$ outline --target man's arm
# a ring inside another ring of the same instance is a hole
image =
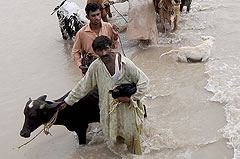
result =
[[[76,64],[81,70],[83,74],[85,74],[88,68],[87,67],[82,65],[81,58],[81,54],[83,51],[83,50],[80,37],[81,35],[79,34],[81,34],[79,30],[76,35],[75,41],[73,46],[72,53],[74,60]]]
[[[112,26],[111,24],[112,34],[111,39],[113,43],[112,48],[114,49],[118,48],[119,44],[119,40],[117,39],[119,39],[118,35],[119,27],[117,27],[114,23]]]
[[[128,67],[129,71],[127,72],[129,72],[132,79],[132,83],[133,82],[135,83],[137,88],[137,92],[132,95],[130,99],[134,101],[141,100],[148,90],[149,80],[148,78],[143,71],[136,66],[132,61],[128,59],[129,60],[128,62],[129,66]]]
[[[81,51],[80,53],[81,49],[81,43],[80,36],[80,32],[78,31],[76,35],[75,41],[72,49],[72,54],[74,58],[74,60],[78,67],[82,66],[81,65],[81,60],[80,55],[81,57]]]
[[[142,72],[138,67],[137,70],[138,68],[137,73],[137,77],[136,75],[137,79],[138,77],[136,85],[137,89],[137,92],[131,96],[131,99],[135,101],[140,100],[141,100],[146,93],[148,89],[149,81],[148,77],[146,76],[144,72]]]
[[[88,92],[93,89],[96,84],[95,71],[93,64],[92,66],[91,64],[86,74],[78,83],[72,90],[69,94],[65,99],[64,101],[69,105],[71,106],[75,103],[77,102],[86,95],[87,95]]]
[[[136,94],[135,92],[130,98],[128,97],[119,97],[118,100],[123,103],[127,103],[132,106],[134,107],[141,112],[142,116],[144,113],[143,107],[142,109],[139,103],[148,90],[149,80],[148,78],[143,71],[140,70],[134,63],[129,60],[128,65],[130,65],[126,67],[127,70],[127,74],[131,77],[131,81],[135,83],[137,88]]]

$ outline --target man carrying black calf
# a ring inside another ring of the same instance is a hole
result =
[[[72,90],[68,96],[65,100],[66,103],[62,104],[61,109],[65,108],[67,104],[72,105],[78,101],[83,97],[92,89],[97,85],[99,93],[100,122],[101,127],[103,131],[105,137],[111,140],[119,141],[120,140],[126,144],[129,151],[134,154],[141,155],[140,136],[141,130],[143,125],[144,113],[144,107],[142,103],[142,99],[145,94],[146,93],[149,81],[147,77],[132,61],[125,57],[117,53],[112,52],[112,41],[108,37],[104,36],[98,36],[93,42],[92,47],[95,52],[99,57],[90,66],[86,74],[78,83]],[[114,106],[110,104],[113,99],[109,91],[122,84],[131,83],[133,82],[136,84],[137,90],[134,94],[129,97],[119,97],[118,99],[120,103],[117,109],[113,113],[109,114],[109,112]]]

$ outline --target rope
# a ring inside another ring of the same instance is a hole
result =
[[[114,100],[110,103],[114,106],[113,107],[110,111],[109,109],[109,115],[113,112],[114,112],[117,107],[118,107],[121,102],[117,99],[112,99]]]
[[[46,135],[50,134],[52,136],[49,131],[50,127],[56,122],[59,110],[57,110],[55,114],[53,116],[48,123],[44,124],[44,132]]]
[[[112,5],[113,7],[120,16],[124,19],[127,24],[128,22],[124,17],[116,8],[112,3]],[[126,58],[126,55],[123,49],[123,47],[122,42],[120,37],[119,35],[119,40],[123,54]]]
[[[17,147],[19,149],[24,146],[31,142],[32,141],[44,131],[45,135],[46,135],[50,134],[51,135],[50,133],[49,130],[52,125],[56,122],[59,110],[57,110],[57,111],[49,121],[49,123],[48,121],[45,125],[44,123],[44,128],[30,140],[27,142]]]
[[[126,57],[126,55],[123,49],[123,46],[119,35],[119,39],[122,50],[124,56]]]
[[[32,141],[39,135],[40,135],[40,134],[44,129],[41,130],[41,131],[30,140],[27,142],[17,147],[19,149],[24,146],[31,142]]]
[[[55,8],[51,14],[52,16],[66,1],[67,0],[64,0],[60,5]]]
[[[117,10],[113,4],[112,5],[113,7],[117,12],[125,21],[127,24],[128,22],[121,13]]]

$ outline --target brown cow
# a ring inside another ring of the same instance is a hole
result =
[[[166,27],[166,20],[169,22],[170,28],[174,22],[174,27],[172,31],[175,31],[177,28],[179,20],[180,14],[180,0],[153,0],[155,8],[155,11],[160,14],[160,19],[164,32],[168,30]]]
[[[108,22],[107,15],[108,15],[111,19],[112,15],[110,11],[110,5],[108,1],[109,0],[87,0],[87,4],[90,3],[96,3],[100,6],[101,14],[103,21]]]

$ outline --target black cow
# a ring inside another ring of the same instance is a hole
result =
[[[86,131],[88,127],[88,123],[95,122],[99,122],[100,119],[98,101],[98,93],[97,88],[92,89],[86,96],[72,106],[68,106],[63,110],[59,112],[55,125],[63,125],[70,131],[74,131],[78,134],[79,144],[86,144]],[[27,102],[24,110],[25,118],[24,124],[22,129],[20,133],[21,136],[26,138],[30,137],[31,133],[43,124],[47,123],[52,117],[65,98],[66,98],[69,92],[59,99],[53,102],[49,101],[46,101],[47,96],[44,95],[35,100],[31,100],[31,99]]]

